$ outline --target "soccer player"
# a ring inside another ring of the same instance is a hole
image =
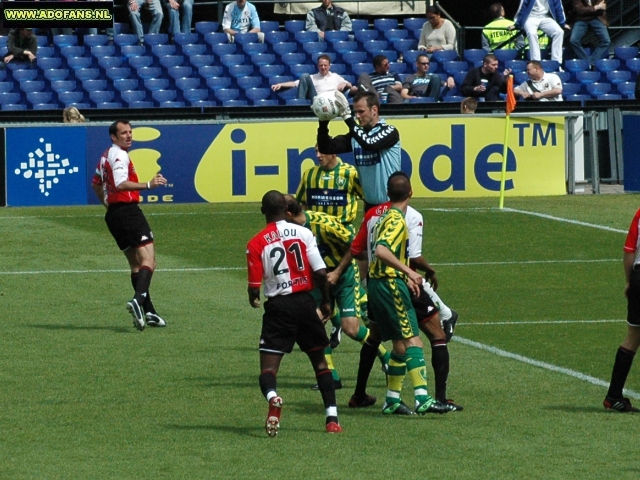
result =
[[[377,324],[382,341],[391,340],[393,345],[387,376],[388,389],[383,410],[383,414],[406,414],[411,412],[400,398],[404,377],[408,373],[413,385],[415,398],[415,412],[419,414],[432,413],[447,413],[446,409],[427,393],[426,370],[416,313],[412,305],[411,293],[418,296],[422,288],[423,279],[421,275],[410,268],[407,248],[409,240],[409,233],[405,220],[405,215],[409,201],[412,195],[411,184],[407,175],[401,172],[396,172],[389,178],[387,192],[390,199],[390,206],[374,226],[371,238],[371,260],[369,266],[369,320]]]
[[[362,294],[357,266],[351,256],[350,247],[353,236],[353,232],[340,223],[337,218],[322,212],[304,211],[294,197],[287,195],[287,217],[289,221],[308,228],[313,232],[318,243],[318,247],[327,266],[328,273],[327,278],[330,288],[331,300],[337,304],[343,331],[351,338],[364,345],[369,334],[369,330],[365,326],[360,324],[359,320],[362,316],[359,303],[359,298]],[[349,404],[351,408],[367,407],[375,404],[377,399],[373,396],[367,395],[366,391],[351,397]],[[333,368],[335,384],[343,387]],[[331,354],[330,348],[324,352],[328,359]]]
[[[277,393],[276,377],[284,354],[291,352],[295,343],[307,354],[313,367],[326,411],[326,432],[337,433],[343,431],[338,421],[334,382],[323,352],[328,342],[323,322],[331,313],[326,268],[311,231],[286,222],[286,201],[284,195],[272,189],[263,196],[261,212],[265,215],[267,226],[250,240],[246,249],[248,269],[248,294],[250,306],[260,309],[260,288],[264,279],[265,310],[260,341],[260,373],[259,380],[261,391],[270,404],[265,426],[267,434],[272,437],[278,434],[283,400]],[[321,296],[320,309],[324,318],[320,319],[316,310],[316,302],[310,293],[316,280]]]
[[[640,208],[635,214],[629,229],[624,247],[623,264],[626,281],[625,292],[627,299],[627,319],[628,327],[626,337],[618,349],[616,355],[609,388],[603,403],[605,409],[622,412],[640,412],[638,408],[632,406],[628,398],[623,397],[623,390],[636,353],[640,345]]]
[[[133,317],[133,324],[140,331],[144,330],[145,324],[154,327],[163,327],[167,324],[158,314],[153,305],[149,291],[151,280],[156,266],[153,234],[145,217],[138,205],[140,198],[139,191],[153,189],[166,184],[167,180],[159,173],[146,183],[140,182],[128,152],[132,144],[132,130],[129,120],[117,120],[108,128],[113,145],[102,154],[92,181],[92,187],[97,197],[107,209],[105,221],[118,246],[123,252],[129,263],[131,272],[131,282],[136,294],[127,304],[127,308]]]

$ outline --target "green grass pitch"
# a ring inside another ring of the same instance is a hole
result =
[[[337,392],[343,435],[326,435],[320,395],[308,388],[315,382],[306,356],[297,351],[285,358],[279,377],[279,392],[285,400],[280,433],[276,439],[267,438],[263,426],[267,406],[259,391],[257,344],[262,312],[249,307],[246,292],[245,242],[265,224],[256,204],[143,205],[156,237],[158,268],[152,284],[153,301],[170,326],[137,332],[124,306],[132,295],[126,262],[107,231],[101,207],[0,209],[0,478],[105,478],[124,479],[193,478],[336,479],[431,478],[454,479],[534,479],[639,478],[636,432],[640,416],[604,412],[602,405],[616,350],[626,331],[622,248],[628,226],[640,203],[636,195],[507,198],[505,211],[497,210],[497,199],[415,199],[412,204],[425,215],[424,254],[438,271],[440,297],[461,315],[452,344],[449,395],[466,410],[441,416],[387,418],[379,413],[386,381],[376,365],[368,391],[380,399],[375,407],[356,411],[345,407],[354,387],[359,347],[346,337],[333,356],[346,388]],[[640,366],[633,367],[628,383],[629,395],[640,404]],[[407,380],[405,398],[414,401]]]

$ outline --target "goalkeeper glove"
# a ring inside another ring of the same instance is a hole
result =
[[[348,100],[347,99],[342,92],[336,90],[335,95],[336,104],[338,108],[339,114],[344,120],[351,118],[351,112]]]

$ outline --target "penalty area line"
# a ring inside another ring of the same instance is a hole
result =
[[[599,319],[595,320],[561,320],[555,321],[551,320],[545,321],[542,320],[538,321],[518,321],[512,322],[508,321],[494,322],[484,322],[464,323],[464,327],[482,326],[507,325],[545,325],[570,324],[611,323],[624,322],[627,320],[621,319]]]
[[[512,359],[526,364],[554,372],[563,374],[597,386],[608,388],[609,382],[578,372],[574,370],[558,366],[506,351],[495,347],[470,340],[456,335],[453,338],[455,341],[471,347],[485,351],[501,357]],[[636,399],[640,399],[640,393],[631,390],[625,389],[624,394],[629,397]]]

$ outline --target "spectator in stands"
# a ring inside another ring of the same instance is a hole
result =
[[[418,49],[425,50],[430,54],[438,50],[456,50],[457,46],[456,31],[451,21],[441,17],[441,10],[436,5],[427,7],[426,14],[427,22],[423,25],[419,40]]]
[[[331,61],[328,55],[323,54],[318,56],[317,65],[318,73],[311,75],[307,74],[303,74],[299,80],[287,82],[278,83],[271,86],[272,91],[277,91],[283,88],[289,88],[298,87],[297,99],[307,99],[312,101],[316,94],[338,90],[347,94],[354,86],[338,74],[331,72],[330,67]]]
[[[177,34],[182,33],[190,33],[193,14],[193,10],[194,0],[162,0],[163,5],[167,12],[169,17],[169,34],[172,40]]]
[[[475,114],[475,112],[477,108],[477,101],[475,98],[471,97],[466,97],[468,98],[463,99],[461,103],[461,114]]]
[[[32,28],[16,28],[18,29],[11,30],[8,36],[7,45],[8,52],[4,57],[4,61],[1,65],[4,69],[6,63],[13,62],[20,62],[29,64],[29,66],[34,67],[36,62],[37,48],[37,38],[33,33]]]
[[[486,101],[497,101],[501,100],[500,93],[506,93],[506,77],[511,73],[511,69],[507,69],[501,74],[497,72],[498,66],[498,60],[494,54],[487,54],[483,59],[483,66],[469,69],[460,89],[463,96],[478,98],[484,97]]]
[[[255,6],[251,3],[244,0],[235,0],[235,2],[228,4],[225,9],[223,17],[222,26],[223,31],[228,34],[229,42],[234,42],[234,36],[238,33],[257,33],[259,42],[264,43],[264,33],[260,31],[260,20]]]
[[[539,61],[532,60],[527,63],[527,73],[530,79],[514,89],[514,94],[521,97],[526,100],[543,101],[562,101],[562,83],[560,78],[555,73],[546,73]]]
[[[443,82],[438,74],[430,74],[429,71],[430,60],[426,54],[419,54],[416,58],[416,73],[405,77],[402,86],[400,94],[403,99],[407,100],[420,97],[430,97],[437,101],[440,99],[442,86],[452,88],[455,84],[453,78],[449,77],[447,82]]]
[[[489,11],[492,21],[486,25],[482,33],[482,48],[489,53],[497,49],[516,49],[522,51],[525,47],[525,42],[521,33],[508,29],[514,25],[514,21],[506,19],[504,7],[501,3],[495,3],[490,6]]]
[[[341,31],[352,32],[352,22],[345,10],[333,4],[331,0],[322,0],[322,5],[312,9],[307,13],[306,22],[306,30],[318,33],[319,40],[324,42],[324,31]]]
[[[394,104],[403,103],[403,98],[400,93],[402,89],[402,83],[398,74],[390,72],[390,63],[387,57],[383,55],[378,55],[373,58],[374,71],[371,74],[363,73],[359,76],[357,84],[359,89],[365,91],[376,91],[379,97],[380,103],[385,103]]]
[[[520,5],[515,17],[515,25],[510,29],[524,29],[530,48],[529,55],[531,60],[540,60],[541,58],[538,30],[540,30],[550,37],[552,42],[551,53],[551,59],[562,63],[562,48],[564,36],[563,27],[570,31],[570,27],[566,23],[566,19],[562,3],[562,0],[521,0]]]
[[[609,24],[607,17],[605,0],[572,0],[573,7],[576,18],[571,34],[570,41],[574,52],[577,58],[581,59],[588,60],[592,69],[595,65],[595,62],[605,56],[608,52],[610,41],[610,37],[607,28]],[[589,56],[582,46],[581,42],[590,29],[599,41],[598,45]]]
[[[128,7],[130,14],[130,20],[140,45],[144,45],[144,32],[141,19],[141,9],[146,6],[150,10],[152,17],[152,21],[149,27],[148,33],[159,33],[162,22],[164,16],[161,5],[160,0],[128,0]]]
[[[85,123],[85,118],[79,111],[76,107],[72,106],[64,109],[63,112],[63,123]]]

